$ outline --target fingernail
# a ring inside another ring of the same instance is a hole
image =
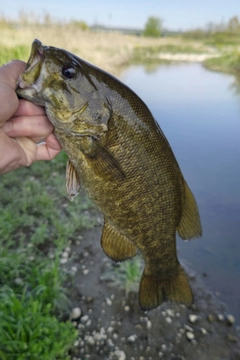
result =
[[[13,125],[11,121],[7,121],[2,128],[2,130],[6,133],[10,132],[11,130],[12,132],[13,126]]]

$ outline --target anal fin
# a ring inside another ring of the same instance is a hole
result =
[[[105,254],[113,260],[116,261],[123,261],[132,257],[136,255],[137,251],[137,249],[135,245],[129,241],[126,237],[121,234],[116,230],[115,230],[113,226],[109,224],[109,222],[105,220],[101,240],[101,245]]]

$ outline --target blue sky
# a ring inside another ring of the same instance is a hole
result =
[[[209,22],[219,23],[228,21],[234,14],[240,18],[240,0],[137,0],[77,0],[41,0],[37,1],[31,0],[10,0],[5,2],[0,8],[3,14],[8,17],[17,17],[19,11],[22,10],[29,12],[33,11],[36,14],[41,14],[45,11],[56,18],[65,20],[74,19],[86,21],[90,25],[96,23],[106,25],[139,28],[143,28],[146,21],[149,16],[154,16],[162,18],[164,27],[175,30],[182,30],[205,26]]]

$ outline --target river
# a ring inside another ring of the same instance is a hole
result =
[[[184,259],[188,266],[201,276],[209,289],[215,293],[217,297],[228,305],[230,311],[240,324],[240,97],[234,85],[235,78],[229,75],[208,71],[201,64],[195,63],[185,64],[174,63],[170,65],[140,66],[133,66],[127,69],[122,75],[121,80],[136,92],[149,107],[170,143],[186,180],[195,196],[199,207],[203,229],[203,235],[201,239],[192,240],[187,242],[177,239],[179,258]]]

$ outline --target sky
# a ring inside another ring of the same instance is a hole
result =
[[[158,17],[162,19],[164,28],[171,30],[185,30],[204,27],[211,22],[218,24],[228,21],[231,17],[236,16],[240,17],[240,0],[137,0],[60,0],[42,0],[38,1],[30,0],[10,0],[8,1],[0,0],[0,13],[9,18],[16,18],[20,10],[27,12],[33,12],[39,16],[45,12],[50,14],[54,18],[67,21],[72,19],[84,21],[89,25],[99,24],[107,26],[111,26],[133,28],[143,28],[148,17],[153,16]]]

